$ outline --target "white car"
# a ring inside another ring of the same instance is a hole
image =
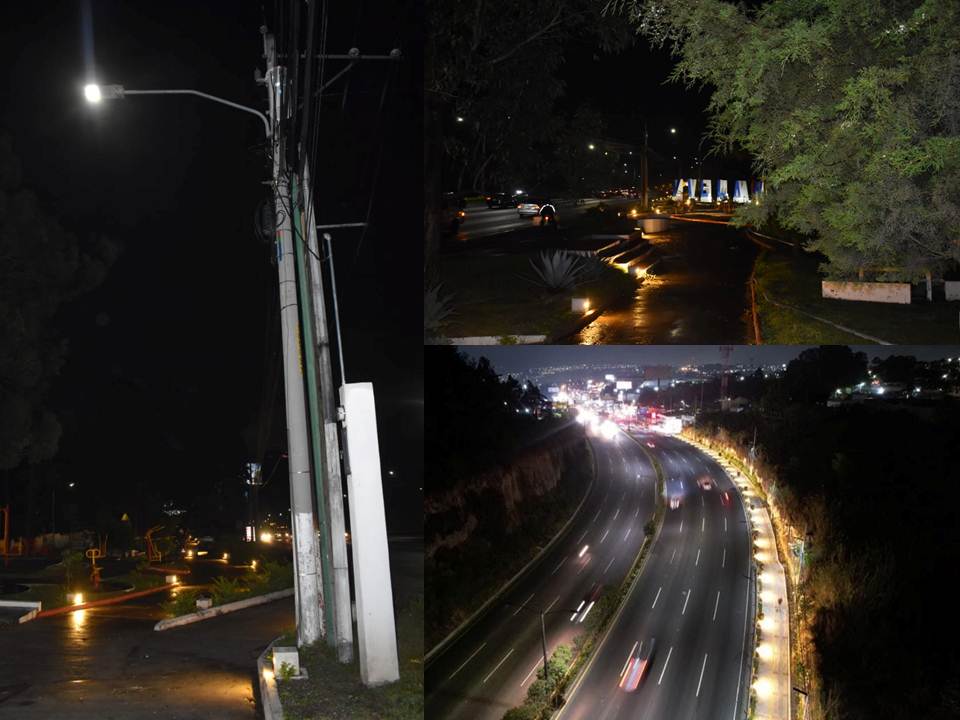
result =
[[[518,204],[517,209],[519,217],[530,217],[539,215],[541,206],[541,203],[534,201],[527,200]]]
[[[671,510],[679,508],[681,502],[681,498],[678,494],[670,497],[669,505]]]

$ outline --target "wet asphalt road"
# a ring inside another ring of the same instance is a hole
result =
[[[649,237],[660,259],[642,285],[638,287],[632,301],[626,306],[608,309],[600,318],[566,341],[575,344],[711,344],[716,343],[745,344],[752,341],[749,313],[750,305],[748,282],[756,255],[756,248],[740,231],[717,225],[676,221],[668,232]]]
[[[172,720],[249,720],[260,717],[255,696],[255,660],[266,645],[293,625],[294,603],[290,598],[164,632],[155,632],[152,625],[163,616],[157,604],[166,595],[161,593],[119,605],[99,607],[40,619],[18,626],[0,628],[0,720],[131,720],[137,718],[162,718]],[[390,544],[395,603],[402,603],[422,589],[423,546],[422,541]]]

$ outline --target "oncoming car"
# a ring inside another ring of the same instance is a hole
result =
[[[643,653],[643,644],[635,645],[621,673],[619,685],[620,689],[629,692],[635,691],[644,677],[648,673],[650,665],[652,664],[655,647],[655,639],[651,639],[647,652]]]
[[[677,495],[672,495],[669,500],[669,505],[671,510],[678,509],[681,504],[681,496]]]
[[[712,479],[708,476],[701,476],[698,480],[699,486],[704,490],[709,490],[713,487],[713,483]]]

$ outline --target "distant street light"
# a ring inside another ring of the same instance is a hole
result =
[[[464,122],[464,118],[461,116],[457,116],[456,119],[457,122]]]
[[[593,150],[595,149],[595,145],[591,143],[588,145],[588,149]]]
[[[676,134],[676,128],[671,127],[670,129],[670,133],[672,134]]]

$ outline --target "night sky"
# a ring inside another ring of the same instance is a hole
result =
[[[254,82],[254,68],[264,68],[259,25],[273,23],[276,3],[238,1],[139,3],[93,0],[88,25],[82,21],[83,3],[73,2],[5,3],[0,56],[5,70],[0,81],[0,132],[10,136],[23,167],[23,185],[37,193],[45,211],[82,239],[104,233],[122,252],[101,287],[67,307],[58,320],[71,349],[50,401],[65,429],[56,463],[62,477],[79,480],[84,490],[81,506],[133,503],[148,495],[184,502],[220,483],[231,493],[243,463],[253,458],[267,418],[273,418],[264,458],[270,470],[283,448],[282,382],[264,393],[280,355],[276,279],[269,246],[259,240],[253,226],[256,207],[270,195],[262,124],[254,117],[203,100],[184,97],[132,97],[91,107],[81,97],[86,80],[123,83],[128,89],[193,88],[266,110],[265,90]],[[420,136],[420,9],[385,1],[331,9],[327,52],[345,53],[352,45],[374,55],[401,47],[406,59],[395,67],[362,65],[325,92],[319,167],[314,169],[319,223],[364,221],[369,206],[371,226],[364,236],[357,230],[334,231],[334,247],[348,381],[372,381],[376,390],[383,469],[394,469],[402,479],[386,490],[395,529],[420,528],[422,457],[422,388],[420,151],[408,138]],[[273,503],[286,509],[286,464],[281,462],[271,486]],[[343,66],[329,65],[328,76]]]
[[[462,347],[458,349],[472,358],[486,357],[500,374],[525,372],[533,369],[594,363],[599,366],[624,364],[649,365],[717,364],[724,362],[717,346],[592,346],[574,347],[562,346]],[[788,363],[809,346],[732,346],[729,358],[731,364],[766,365]],[[850,346],[857,352],[864,352],[869,360],[895,355],[906,355],[928,360],[960,356],[960,346],[866,346]]]

